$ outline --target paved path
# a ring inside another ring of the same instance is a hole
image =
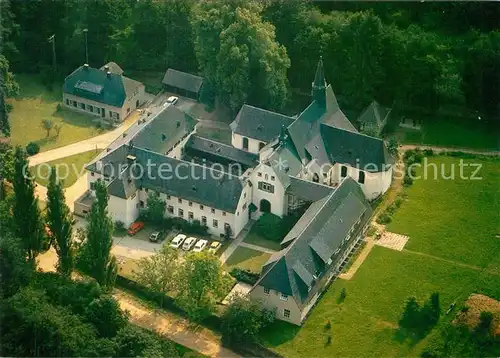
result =
[[[227,260],[241,243],[242,243],[244,239],[249,232],[255,221],[251,220],[247,223],[247,224],[242,230],[239,234],[231,243],[221,255],[220,258],[221,264],[224,264]]]
[[[454,152],[458,151],[466,153],[482,155],[500,156],[500,151],[484,151],[458,147],[454,148],[455,147],[444,147],[424,145],[401,145],[399,149],[403,151],[416,149],[418,148],[423,150],[427,149],[431,149],[435,152],[439,153],[448,152]]]
[[[278,251],[271,249],[256,245],[247,243],[246,242],[242,242],[238,245],[241,247],[244,247],[249,248],[254,250],[263,252],[271,254],[272,254]]]
[[[340,279],[347,280],[351,280],[357,271],[368,256],[372,249],[374,245],[374,239],[368,236],[365,240],[366,244],[365,245],[360,253],[347,272],[343,273],[342,273],[338,276]]]

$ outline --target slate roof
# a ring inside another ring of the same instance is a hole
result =
[[[389,153],[383,140],[362,134],[344,130],[323,124],[321,126],[321,136],[325,145],[325,149],[329,157],[330,163],[346,163],[353,167],[358,167],[369,172],[378,172],[386,170],[387,166],[394,164],[394,159]]]
[[[150,150],[154,152],[165,154],[173,148],[177,142],[187,135],[192,132],[198,120],[193,118],[175,106],[170,105],[163,110],[140,131],[132,140],[134,146]]]
[[[286,128],[295,120],[291,117],[245,104],[241,108],[235,120],[231,123],[230,127],[234,133],[247,137],[262,141],[267,143],[271,141],[279,135],[283,124]]]
[[[132,94],[142,83],[114,73],[108,74],[101,70],[83,65],[66,77],[63,87],[63,92],[73,95],[116,107],[122,107],[126,98]]]
[[[198,93],[203,83],[203,79],[202,77],[169,68],[166,72],[162,81],[163,84],[182,89],[186,90],[191,92]]]
[[[305,307],[309,301],[323,286],[317,282],[324,283],[323,276],[328,270],[328,260],[332,258],[332,265],[336,264],[335,259],[341,257],[343,252],[347,247],[344,241],[351,231],[351,237],[357,236],[369,221],[372,212],[369,204],[366,200],[361,189],[353,179],[346,177],[333,192],[316,204],[311,205],[284,240],[289,246],[272,255],[268,262],[263,267],[261,277],[256,285],[275,290],[293,297],[300,308]],[[339,253],[335,254],[337,249],[341,249]]]
[[[379,132],[385,124],[388,116],[391,110],[385,107],[380,106],[376,101],[373,101],[358,118],[358,121],[367,127],[371,127],[376,128]]]
[[[102,169],[109,174],[112,169],[117,173],[120,165],[125,169],[129,163],[127,155],[135,156],[135,162],[144,168],[142,175],[138,172],[134,173],[133,183],[128,180],[130,175],[129,169],[123,171],[121,176],[115,174],[115,178],[109,187],[110,192],[120,197],[129,197],[134,188],[145,188],[193,201],[206,206],[231,213],[235,213],[243,188],[243,184],[238,177],[230,174],[199,165],[168,157],[164,155],[130,145],[124,145],[111,152],[100,160]],[[147,172],[150,166],[150,173]]]
[[[243,164],[248,167],[255,167],[258,163],[258,155],[238,149],[232,146],[221,143],[195,135],[191,135],[185,146],[186,149],[191,149],[225,159],[231,162]]]
[[[309,201],[316,201],[321,199],[327,196],[334,190],[332,187],[306,180],[294,177],[290,177],[290,184],[287,189],[287,193],[291,194],[298,198],[302,200]]]
[[[101,67],[100,70],[105,71],[105,68],[108,67],[109,71],[115,74],[119,75],[123,75],[124,72],[119,65],[114,62],[111,61]]]
[[[290,178],[299,174],[302,169],[302,163],[294,146],[290,137],[288,135],[281,143],[278,138],[275,141],[273,153],[264,161],[265,164],[271,166],[275,172],[279,180],[286,189],[290,183]]]

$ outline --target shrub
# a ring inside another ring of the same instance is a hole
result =
[[[30,142],[26,147],[26,151],[29,156],[36,155],[40,150],[40,146],[35,142]]]
[[[423,152],[425,156],[433,156],[434,154],[433,150],[431,149],[425,149]]]
[[[413,184],[413,180],[407,173],[404,178],[403,183],[404,185],[408,186]]]
[[[58,112],[62,111],[63,107],[61,103],[58,103],[56,108],[56,112]]]
[[[237,268],[233,268],[230,273],[231,277],[232,276],[239,281],[252,285],[254,285],[257,281],[258,280],[260,275],[257,273],[252,272],[248,270]]]
[[[124,230],[124,222],[123,222],[119,220],[118,219],[115,223],[115,229],[116,231],[120,231]]]
[[[382,224],[387,224],[391,222],[392,220],[388,213],[384,212],[377,218],[377,223]]]

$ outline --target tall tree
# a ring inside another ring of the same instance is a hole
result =
[[[105,183],[99,179],[95,187],[96,199],[92,205],[88,218],[89,223],[86,231],[87,237],[81,249],[80,258],[84,269],[88,271],[89,275],[94,278],[102,287],[111,288],[112,282],[108,281],[113,278],[111,274],[115,270],[116,261],[111,258],[110,252],[112,245],[112,240],[113,224],[107,209],[109,197]]]
[[[218,258],[206,252],[197,253],[191,252],[184,256],[184,260],[177,271],[178,294],[176,297],[176,304],[185,311],[190,318],[196,321],[200,321],[215,311],[216,301],[217,297],[221,294],[222,282],[222,269]]]
[[[18,239],[11,238],[10,233],[3,232],[4,227],[1,227],[2,231],[0,234],[0,297],[7,297],[16,293],[20,287],[27,285],[30,279],[32,271],[29,264],[25,258],[25,253]],[[0,208],[1,211],[4,208]]]
[[[10,136],[10,125],[8,119],[9,108],[6,102],[6,98],[19,94],[19,86],[15,80],[15,76],[9,70],[9,63],[6,58],[2,55],[0,55],[0,132],[3,132],[5,136]]]
[[[44,226],[38,203],[38,199],[35,195],[35,186],[32,178],[30,177],[28,169],[28,163],[25,152],[18,146],[15,151],[14,166],[14,178],[13,182],[15,197],[13,205],[14,231],[15,236],[21,240],[24,251],[28,260],[34,267],[36,263],[35,260],[37,256],[42,250],[47,249],[48,239],[44,231]]]
[[[65,202],[65,198],[62,183],[57,178],[57,173],[55,168],[51,168],[47,194],[47,206],[46,221],[51,233],[51,238],[58,256],[57,271],[61,273],[63,276],[70,277],[74,266],[74,247],[72,239],[72,227],[74,219],[72,214]]]
[[[138,282],[147,287],[154,292],[160,293],[162,301],[161,304],[163,304],[163,298],[165,295],[176,287],[176,280],[175,275],[179,264],[177,251],[168,245],[166,244],[162,246],[161,250],[154,255],[141,259],[138,265],[139,267],[137,272],[135,272],[135,277]]]

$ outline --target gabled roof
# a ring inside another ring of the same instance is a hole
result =
[[[258,155],[238,149],[234,147],[192,134],[185,145],[186,150],[190,149],[209,154],[213,156],[225,159],[228,161],[242,164],[248,167],[256,166],[258,162]]]
[[[235,120],[231,124],[230,126],[233,132],[237,134],[262,141],[267,143],[277,137],[280,133],[282,126],[288,127],[294,120],[294,119],[288,116],[266,110],[245,104],[241,108]]]
[[[264,161],[264,164],[271,166],[275,172],[279,180],[286,189],[290,183],[290,178],[299,174],[302,169],[302,163],[289,136],[286,136],[283,141],[275,140],[275,147],[273,153]]]
[[[114,180],[110,185],[110,192],[120,197],[127,197],[129,190],[133,190],[133,186],[137,188],[145,188],[199,203],[203,205],[231,213],[235,213],[243,188],[243,184],[237,176],[215,170],[211,168],[168,157],[164,155],[130,145],[123,145],[102,158],[99,162],[92,164],[96,170],[108,168],[104,171],[109,174],[114,171]],[[133,168],[127,156],[134,157],[133,161],[142,167],[144,171],[133,173],[133,183],[129,181],[130,174],[128,169],[122,171],[120,177],[118,168]]]
[[[369,172],[378,172],[386,170],[387,166],[394,164],[394,159],[389,153],[383,140],[362,134],[344,130],[331,126],[325,124],[321,124],[321,135],[327,152],[329,157],[330,163],[345,163],[353,167],[357,167]]]
[[[346,177],[332,193],[310,206],[281,244],[288,243],[287,247],[274,254],[267,263],[263,266],[262,275],[256,285],[275,290],[293,297],[300,308],[306,306],[311,297],[322,288],[317,282],[323,283],[322,276],[327,270],[329,259],[332,259],[332,266],[342,256],[342,252],[347,246],[344,239],[350,235],[353,237],[358,235],[369,221],[372,212],[369,204],[366,200],[361,189],[353,179]],[[340,252],[334,254],[339,248]]]
[[[130,96],[138,87],[142,85],[140,82],[130,79],[112,72],[108,74],[101,70],[84,65],[77,69],[66,78],[63,87],[63,92],[69,94],[105,104],[115,107],[122,107],[126,98]]]
[[[202,77],[169,68],[166,72],[162,81],[163,84],[182,89],[186,90],[191,92],[198,93],[203,83],[203,79]]]
[[[175,144],[192,131],[198,121],[175,106],[171,105],[163,110],[140,131],[132,140],[134,146],[150,150],[158,153],[165,154],[173,148]]]
[[[388,116],[391,110],[385,107],[380,106],[376,101],[373,101],[363,112],[358,119],[359,122],[368,127],[373,127],[380,131],[385,124]]]
[[[321,199],[327,196],[334,190],[332,187],[307,180],[302,179],[295,177],[290,177],[289,181],[290,183],[287,189],[287,193],[291,194],[298,198],[302,200],[309,201],[316,201]]]

